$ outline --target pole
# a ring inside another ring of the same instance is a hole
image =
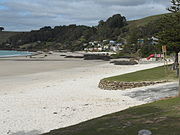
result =
[[[166,77],[166,81],[168,81],[168,65],[167,54],[167,50],[165,53],[165,68],[166,72],[165,70]]]
[[[164,57],[164,64],[165,78],[167,82],[168,80],[167,74],[168,76],[167,67],[167,46],[165,44],[163,47],[162,45],[162,50]]]
[[[180,70],[180,55],[178,53],[178,61],[179,65],[178,63],[179,66],[178,67],[179,69],[177,70]],[[180,72],[179,74],[179,98],[180,96]]]
[[[180,73],[179,75],[179,98],[180,96]],[[180,64],[179,67],[177,68],[180,68]]]

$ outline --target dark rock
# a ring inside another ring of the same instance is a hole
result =
[[[135,65],[139,63],[135,61],[113,61],[109,63],[114,63],[116,65]]]
[[[119,56],[114,59],[120,58],[124,58],[127,59],[133,58],[135,57],[129,56]],[[112,58],[113,60],[113,57]]]
[[[67,55],[61,55],[59,56],[64,56],[65,57]]]
[[[108,61],[112,58],[110,56],[99,54],[85,54],[84,56],[84,60],[101,60]]]
[[[59,114],[57,112],[53,112],[53,114]]]
[[[71,56],[65,56],[65,58],[84,58],[84,56],[75,56],[69,55]]]

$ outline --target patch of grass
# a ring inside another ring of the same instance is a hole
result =
[[[164,67],[164,66],[154,68],[140,71],[135,72],[122,75],[112,77],[108,78],[105,78],[105,80],[112,81],[129,82],[133,82],[150,81],[161,81],[165,80],[172,81],[177,79],[175,71],[171,70],[170,71],[170,66],[172,65],[169,65],[167,69],[166,71]]]
[[[163,14],[151,16],[136,20],[128,21],[129,26],[128,24],[128,26],[130,29],[136,27],[144,26],[148,24],[149,23],[153,22],[160,19],[161,18],[165,16],[171,15],[171,13],[166,13],[168,14]]]
[[[85,122],[81,123],[77,125],[52,131],[42,135],[137,135],[139,130],[146,129],[152,131],[153,135],[179,135],[180,133],[180,98],[175,98],[171,99],[163,100],[152,103],[130,108],[126,110],[105,116]]]

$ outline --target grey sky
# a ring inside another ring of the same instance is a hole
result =
[[[170,4],[170,0],[0,0],[0,26],[4,26],[6,30],[21,31],[27,30],[38,29],[44,26],[55,26],[59,25],[78,24],[93,26],[91,25],[97,25],[99,20],[104,20],[113,15],[119,13],[126,17],[129,20],[137,19],[148,16],[153,15],[165,13],[167,12],[166,9]]]

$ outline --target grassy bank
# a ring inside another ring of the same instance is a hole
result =
[[[150,81],[162,81],[164,80],[173,81],[177,79],[175,71],[171,70],[170,71],[171,66],[172,65],[168,66],[167,70],[164,69],[164,66],[154,68],[140,71],[135,72],[122,75],[112,77],[108,78],[105,78],[105,80],[112,81],[129,82],[133,82]]]
[[[133,107],[123,111],[105,116],[103,117],[92,120],[73,126],[65,128],[55,130],[45,134],[43,135],[137,135],[139,130],[146,129],[152,131],[153,135],[179,135],[180,131],[180,98],[175,98],[171,99],[165,100],[155,102],[150,104],[142,105],[137,107]]]

